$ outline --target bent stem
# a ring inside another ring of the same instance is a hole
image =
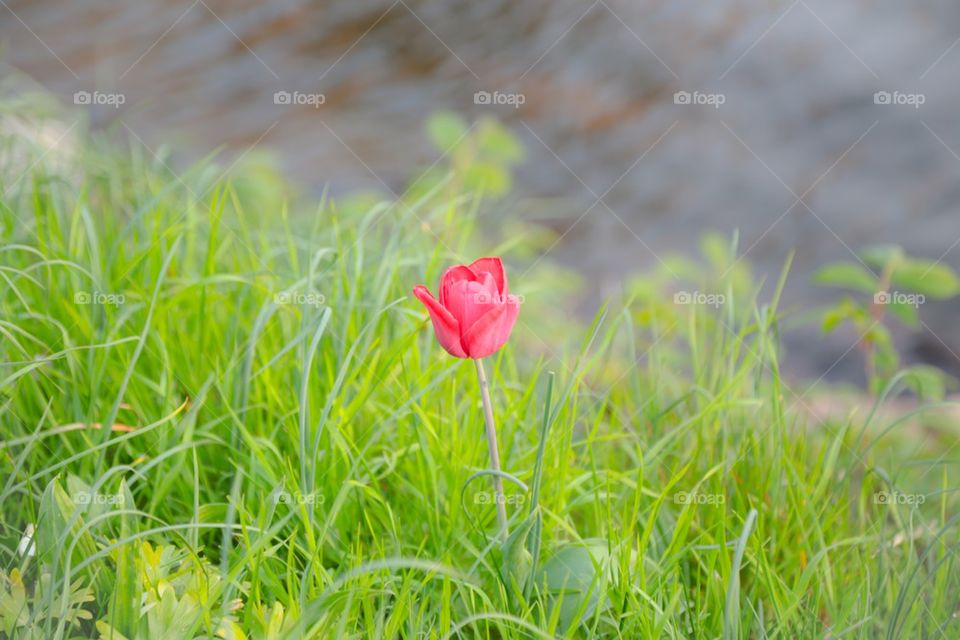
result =
[[[488,446],[492,469],[495,473],[493,476],[494,494],[501,540],[506,541],[508,534],[508,523],[504,498],[502,477],[499,475],[501,471],[497,441],[497,434],[494,419],[489,389],[489,385],[481,359],[477,358],[475,361],[483,405]]]

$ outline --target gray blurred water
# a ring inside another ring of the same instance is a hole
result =
[[[789,248],[798,250],[785,300],[803,310],[825,299],[808,281],[812,268],[869,244],[896,241],[915,253],[960,266],[960,129],[956,115],[960,97],[960,5],[943,0],[912,2],[726,0],[696,4],[659,1],[428,2],[421,0],[335,2],[220,0],[144,0],[119,4],[105,0],[10,0],[0,10],[0,36],[6,60],[69,101],[76,91],[119,92],[126,104],[86,106],[100,126],[115,126],[154,150],[164,141],[201,155],[222,144],[237,157],[251,148],[276,150],[289,174],[317,188],[330,184],[335,193],[361,188],[400,191],[414,169],[437,159],[421,132],[425,115],[446,107],[473,116],[490,113],[505,121],[527,145],[528,159],[520,170],[511,211],[557,229],[564,239],[548,257],[574,264],[598,280],[597,295],[617,291],[624,273],[648,268],[672,250],[691,252],[703,231],[740,229],[741,245],[760,272],[774,279]],[[855,350],[835,364],[857,337],[848,332],[824,340],[811,328],[792,337],[790,367],[802,375],[856,378],[861,367]],[[957,305],[928,303],[921,311],[925,329],[898,336],[904,349],[918,358],[960,370],[960,331],[954,324]],[[323,93],[324,105],[274,104],[276,91]],[[523,105],[474,104],[476,91],[523,95]],[[723,104],[676,104],[676,91],[705,100]],[[876,104],[877,90],[907,102],[924,104]]]

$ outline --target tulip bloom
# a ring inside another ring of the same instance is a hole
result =
[[[454,357],[474,359],[481,392],[489,454],[493,473],[494,494],[500,531],[500,540],[506,542],[508,535],[508,519],[505,506],[496,431],[488,382],[482,363],[483,358],[497,351],[507,340],[517,319],[520,300],[509,293],[506,275],[500,257],[483,257],[468,265],[457,265],[446,270],[441,278],[438,302],[424,285],[417,285],[412,292],[427,307],[439,344]]]
[[[446,270],[441,278],[438,301],[423,284],[416,286],[412,292],[427,307],[439,344],[454,357],[478,359],[485,357],[497,351],[509,338],[519,312],[519,298],[509,294],[507,280],[501,259],[497,257],[483,257],[468,265],[457,265]]]

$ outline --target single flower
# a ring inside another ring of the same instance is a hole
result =
[[[439,343],[447,352],[456,357],[477,359],[485,357],[497,351],[509,338],[519,312],[519,299],[509,293],[507,280],[501,259],[497,257],[483,257],[468,265],[457,265],[446,270],[441,278],[438,301],[424,285],[417,285],[412,292],[427,308]]]

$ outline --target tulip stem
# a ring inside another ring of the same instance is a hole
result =
[[[489,454],[493,472],[494,494],[501,540],[506,541],[508,534],[508,523],[503,490],[503,486],[497,441],[497,434],[493,414],[488,381],[485,372],[482,360],[478,357],[475,361],[483,405]]]

